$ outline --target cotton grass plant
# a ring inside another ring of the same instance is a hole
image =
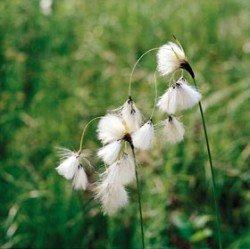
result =
[[[90,162],[88,160],[84,155],[84,152],[80,151],[78,152],[74,152],[63,148],[58,150],[61,156],[61,161],[60,165],[56,168],[59,174],[66,178],[68,180],[73,180],[72,182],[72,186],[76,189],[81,189],[86,190],[88,182],[87,176],[85,170],[86,166],[91,166]]]
[[[142,248],[145,248],[144,228],[143,222],[141,192],[136,155],[136,150],[151,150],[154,140],[154,127],[152,119],[156,108],[167,117],[158,123],[162,126],[163,138],[169,145],[181,142],[184,138],[185,132],[184,126],[180,120],[179,116],[181,112],[198,105],[200,111],[207,149],[213,185],[213,196],[216,219],[219,249],[223,248],[222,247],[219,212],[217,202],[217,194],[215,178],[212,159],[203,109],[200,101],[202,97],[195,80],[195,75],[192,68],[189,63],[184,51],[178,40],[174,37],[175,42],[169,42],[158,48],[153,48],[144,53],[137,61],[131,71],[128,88],[128,98],[120,107],[108,112],[105,116],[93,118],[85,127],[82,133],[79,150],[75,152],[65,149],[60,149],[61,161],[59,165],[56,169],[58,173],[68,180],[72,180],[72,185],[75,190],[87,190],[88,184],[88,177],[85,171],[91,166],[89,159],[83,149],[83,137],[89,125],[94,121],[99,120],[97,127],[97,137],[100,141],[102,145],[96,153],[97,157],[103,162],[104,168],[103,172],[99,174],[99,180],[94,185],[94,195],[96,200],[100,201],[103,213],[109,216],[115,215],[119,210],[127,205],[129,197],[125,187],[136,182],[141,231]],[[165,91],[158,99],[157,94],[157,81],[155,72],[155,93],[154,104],[150,118],[144,123],[144,116],[133,100],[132,95],[132,79],[136,67],[143,57],[153,51],[157,51],[156,57],[157,61],[156,71],[163,77],[170,77],[168,88]],[[189,74],[193,80],[194,86],[190,85],[186,76],[185,71]]]
[[[109,214],[114,214],[118,208],[123,207],[127,202],[126,192],[124,186],[133,181],[135,174],[134,167],[133,152],[134,148],[141,148],[146,149],[150,148],[153,134],[152,129],[152,125],[147,125],[150,129],[146,129],[144,125],[140,128],[142,118],[139,110],[134,103],[131,97],[120,107],[103,117],[98,124],[97,133],[99,140],[103,143],[103,147],[98,151],[98,155],[106,165],[107,169],[102,176],[102,183],[98,186],[96,196],[102,202],[104,213]],[[115,204],[110,207],[108,199]],[[122,193],[120,195],[116,193],[116,189]],[[133,142],[135,137],[136,144]],[[114,198],[119,196],[122,198]]]
[[[79,150],[77,151],[72,151],[66,148],[58,148],[58,153],[60,157],[60,163],[56,168],[57,171],[59,175],[63,176],[64,178],[68,180],[72,180],[72,185],[74,189],[78,190],[83,189],[81,190],[86,190],[88,185],[88,178],[86,173],[85,170],[89,170],[93,168],[93,167],[88,158],[88,150],[84,150],[83,147],[83,140],[86,130],[91,123],[96,120],[100,118],[101,117],[96,117],[87,123],[82,132],[81,138],[80,141]]]
[[[216,218],[217,232],[219,248],[222,249],[222,242],[221,231],[220,218],[218,206],[217,201],[217,191],[214,170],[211,152],[209,142],[204,113],[200,100],[201,100],[201,96],[198,91],[198,87],[195,79],[195,75],[187,59],[183,49],[176,37],[174,35],[174,38],[177,44],[170,42],[163,46],[159,48],[157,55],[157,61],[159,73],[163,76],[167,75],[172,74],[171,80],[173,79],[176,71],[181,70],[182,77],[161,97],[157,105],[161,111],[173,114],[177,111],[184,110],[190,108],[198,103],[201,116],[205,139],[207,149],[212,181],[214,206]],[[176,137],[179,137],[179,139],[174,140],[172,135],[169,140],[175,141],[181,141],[183,132],[183,127],[179,122],[178,125],[179,128],[175,128],[176,133]],[[187,82],[183,76],[183,70],[186,70],[190,75],[192,77],[195,89],[189,86]],[[171,115],[167,123],[170,128],[169,123],[173,120]],[[167,131],[167,135],[172,134]]]
[[[135,149],[148,150],[150,149],[153,143],[154,131],[152,120],[150,120],[142,124],[142,115],[140,111],[136,106],[130,95],[123,105],[112,111],[100,119],[97,130],[97,135],[103,146],[98,152],[99,159],[102,159],[106,166],[106,170],[101,176],[101,180],[96,189],[96,198],[101,201],[104,214],[113,215],[121,208],[127,204],[128,198],[125,186],[131,183],[136,179],[138,198],[142,239],[143,249],[144,247],[144,238],[143,223],[141,201],[139,181],[137,169],[137,165],[135,153]]]

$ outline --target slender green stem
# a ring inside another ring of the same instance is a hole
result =
[[[155,93],[154,100],[154,104],[150,118],[151,120],[153,116],[156,108],[157,100],[157,94],[158,96],[157,87],[157,79],[156,74],[157,70],[155,70],[154,75],[154,83]]]
[[[214,207],[216,215],[216,221],[218,236],[219,248],[222,249],[222,245],[221,226],[220,217],[219,213],[218,202],[217,186],[216,185],[215,176],[212,158],[209,142],[208,135],[207,131],[206,126],[205,118],[201,102],[199,102],[199,106],[202,122],[205,138],[209,161],[210,168],[212,179],[212,183]],[[193,79],[195,87],[197,88],[197,85],[195,79]]]
[[[136,161],[135,152],[132,144],[131,143],[131,147],[133,155],[133,156],[135,167],[135,172],[137,188],[138,202],[140,217],[141,232],[142,242],[142,248],[145,249],[144,234],[143,221],[142,212],[141,197],[140,186],[138,174],[137,168],[138,166]]]
[[[96,117],[94,118],[87,123],[84,128],[82,132],[81,137],[79,148],[79,152],[81,152],[83,148],[83,141],[84,135],[86,131],[86,130],[91,123],[96,120],[101,118],[103,117]]]
[[[128,95],[131,96],[131,86],[133,74],[135,69],[137,65],[144,56],[150,52],[156,50],[160,48],[153,48],[149,50],[142,54],[139,58],[134,65],[132,70],[130,76],[129,84]]]
[[[173,33],[173,37],[175,41],[176,41],[178,45],[184,53],[184,50],[181,44],[175,35]]]

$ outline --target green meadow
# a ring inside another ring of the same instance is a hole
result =
[[[72,189],[72,184],[57,173],[55,169],[59,163],[57,147],[63,147],[78,151],[82,129],[90,120],[122,105],[128,97],[128,85],[131,71],[138,58],[149,49],[158,47],[173,39],[173,33],[181,43],[196,75],[196,82],[202,94],[202,100],[213,159],[221,223],[223,248],[234,249],[246,249],[250,248],[250,101],[250,0],[195,1],[191,0],[106,0],[53,0],[50,14],[42,9],[38,0],[0,0],[0,7],[0,248],[41,248],[136,249],[141,248],[141,238],[136,183],[128,187],[129,203],[114,216],[103,216],[100,204],[90,191],[76,191]],[[173,145],[165,143],[156,126],[155,144],[149,152],[136,151],[140,182],[146,249],[218,249],[216,223],[213,202],[211,175],[198,106],[181,113],[180,117],[185,126],[186,133],[183,142]],[[152,51],[143,58],[135,69],[132,80],[132,96],[138,108],[142,111],[146,121],[150,117],[155,101],[154,76],[156,68],[156,51]],[[93,122],[85,134],[83,145],[91,154],[90,159],[94,167],[89,176],[90,182],[97,182],[99,173],[104,171],[104,164],[96,157],[96,151],[102,146],[96,135],[97,122]],[[162,95],[168,86],[169,78],[156,75],[158,96]],[[157,109],[152,120],[156,124],[165,117]],[[187,75],[190,85],[192,79]]]

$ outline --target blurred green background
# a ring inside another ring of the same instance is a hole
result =
[[[55,147],[61,146],[77,150],[83,126],[93,117],[103,115],[108,110],[116,108],[126,101],[129,76],[134,63],[148,49],[160,46],[172,39],[172,34],[176,35],[182,44],[196,74],[197,82],[201,90],[214,161],[222,226],[223,248],[250,248],[250,173],[249,169],[250,149],[249,140],[250,121],[249,101],[250,35],[250,0],[191,1],[137,0],[106,1],[90,0],[53,0],[51,8],[45,8],[46,1],[30,0],[0,0],[0,127],[0,248],[141,248],[136,189],[134,185],[128,189],[130,198],[129,205],[111,218],[102,215],[100,207],[91,194],[72,190],[71,183],[59,176],[55,170],[59,160]],[[194,108],[181,115],[186,128],[185,140],[177,145],[155,146],[150,153],[138,153],[139,171],[142,188],[142,199],[146,247],[155,249],[196,248],[217,248],[216,232],[210,175],[204,139],[198,109]],[[148,119],[150,115],[154,100],[154,73],[156,65],[155,52],[151,52],[142,61],[136,69],[133,79],[132,94],[137,105]],[[103,166],[94,153],[100,146],[95,134],[96,124],[92,123],[86,135],[84,145],[93,152],[91,159],[96,168],[91,177],[94,181]],[[166,79],[158,77],[158,90],[161,95],[168,84]],[[162,117],[157,112],[154,121],[158,122]],[[157,143],[162,143],[158,135]]]

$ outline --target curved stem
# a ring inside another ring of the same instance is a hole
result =
[[[212,157],[210,149],[209,141],[206,126],[205,118],[201,102],[199,102],[199,106],[202,122],[204,132],[206,143],[207,150],[210,168],[212,179],[212,183],[214,207],[216,215],[216,222],[218,237],[219,248],[222,249],[222,245],[221,226],[219,211],[218,204],[217,198],[218,200],[217,188],[215,178],[215,176],[213,164]],[[193,79],[195,87],[197,88],[197,85],[195,79]]]
[[[137,65],[144,56],[150,52],[155,50],[159,49],[158,46],[157,48],[153,48],[147,51],[141,55],[134,65],[132,70],[130,76],[129,84],[128,95],[131,96],[131,89],[132,77],[135,69]]]
[[[174,34],[172,35],[174,39],[177,43],[179,47],[180,47],[183,52],[184,52],[184,50],[181,44],[175,35]]]
[[[157,81],[156,72],[157,72],[155,69],[154,76],[154,81],[155,93],[155,97],[153,109],[150,117],[151,120],[153,116],[156,108],[157,100],[157,94],[158,96],[157,87]]]
[[[141,232],[142,242],[142,247],[143,249],[145,248],[144,235],[143,220],[142,213],[141,196],[139,180],[137,168],[138,166],[136,160],[134,148],[132,144],[130,144],[131,146],[132,151],[133,155],[134,162],[135,166],[135,171],[136,179],[137,189],[138,201],[140,217]]]
[[[96,120],[101,118],[103,117],[96,117],[94,118],[87,123],[84,128],[82,132],[81,137],[79,148],[79,152],[83,151],[82,150],[83,144],[84,133],[85,135],[86,130],[91,123]]]
[[[175,83],[171,83],[176,81],[175,78],[176,71],[175,70],[171,76],[170,80],[169,81],[169,87],[170,87]]]

